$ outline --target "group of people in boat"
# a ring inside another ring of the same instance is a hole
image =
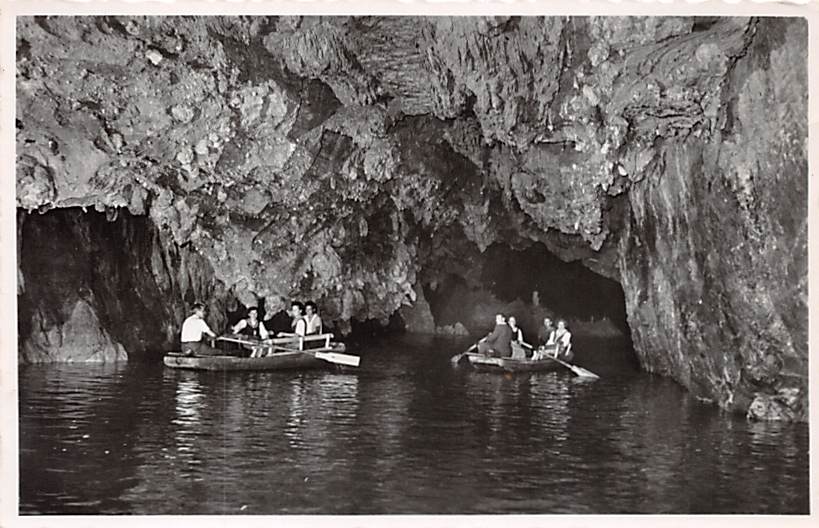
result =
[[[490,356],[511,358],[516,357],[537,360],[549,356],[568,362],[572,361],[574,355],[572,351],[571,336],[565,319],[557,319],[556,327],[550,317],[545,318],[538,334],[539,346],[536,348],[524,340],[523,331],[518,325],[515,317],[511,316],[507,319],[505,315],[500,313],[495,315],[495,326],[492,332],[478,342],[477,347],[479,353]]]
[[[552,323],[552,318],[546,317],[538,335],[540,345],[536,348],[524,340],[523,332],[514,316],[508,317],[500,313],[495,316],[495,326],[492,332],[477,343],[479,353],[496,357],[514,357],[538,360],[548,356],[571,362],[574,356],[572,351],[571,334],[567,327],[565,319],[557,319],[556,326]],[[195,303],[190,316],[182,324],[181,337],[182,353],[186,355],[206,356],[211,355],[224,355],[224,352],[211,346],[204,340],[206,336],[214,340],[217,336],[210,328],[205,320],[206,309],[203,303]],[[277,332],[275,337],[284,338],[290,337],[295,338],[323,334],[323,325],[315,302],[309,301],[305,303],[293,302],[289,313],[291,317],[290,331]],[[259,357],[273,353],[271,347],[261,345],[271,337],[271,333],[259,318],[258,307],[252,306],[247,310],[247,316],[232,326],[231,331],[235,335],[258,341],[259,345],[250,345],[251,357]]]
[[[205,320],[206,309],[203,303],[195,303],[190,316],[183,322],[181,336],[182,354],[202,356],[211,355],[222,355],[226,353],[211,346],[203,339],[207,336],[213,340],[218,336],[210,329]],[[323,334],[323,323],[318,313],[317,305],[311,300],[305,303],[293,302],[289,313],[291,317],[290,331],[276,332],[275,337],[283,338],[290,337],[295,338]],[[264,322],[259,319],[258,307],[252,306],[247,309],[247,316],[236,323],[231,329],[232,334],[257,341],[264,342],[272,337],[271,333],[265,326]],[[252,346],[251,357],[259,357],[263,355],[272,353],[270,347]]]

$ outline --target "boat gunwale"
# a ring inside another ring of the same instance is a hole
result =
[[[477,369],[500,370],[510,372],[516,371],[535,370],[539,367],[556,369],[561,365],[552,358],[548,356],[535,360],[524,358],[498,357],[487,356],[477,353],[465,353],[464,355],[467,359],[470,366]]]
[[[334,343],[334,346],[300,350],[280,350],[264,357],[243,357],[229,354],[219,355],[187,355],[177,351],[167,352],[163,358],[163,363],[168,367],[178,369],[211,370],[218,371],[241,370],[271,370],[293,368],[321,367],[330,364],[324,360],[316,357],[316,353],[340,352],[346,349],[342,343]]]

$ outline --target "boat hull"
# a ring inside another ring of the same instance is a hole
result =
[[[266,357],[259,357],[255,358],[231,356],[186,356],[179,353],[167,353],[162,360],[167,367],[179,369],[205,370],[214,371],[262,371],[321,368],[331,367],[335,364],[314,357],[316,352],[344,352],[344,345],[340,345],[302,351],[290,351],[278,352]]]
[[[543,359],[534,360],[530,359],[519,359],[492,357],[485,356],[481,354],[466,353],[459,359],[458,364],[464,364],[480,371],[503,372],[538,372],[559,370],[563,367],[557,362],[548,357]]]

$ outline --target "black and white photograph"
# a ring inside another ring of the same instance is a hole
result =
[[[278,516],[334,518],[412,515],[469,526],[470,519],[564,519],[587,527],[610,515],[752,515],[774,523],[809,520],[811,505],[809,357],[809,209],[810,105],[809,58],[817,6],[789,5],[775,13],[577,14],[539,4],[460,13],[415,4],[414,12],[373,12],[263,3],[244,13],[212,2],[210,11],[160,11],[93,2],[79,12],[37,10],[35,2],[7,11],[9,55],[3,136],[14,176],[3,211],[7,324],[4,340],[4,466],[4,507],[17,522],[93,516]]]

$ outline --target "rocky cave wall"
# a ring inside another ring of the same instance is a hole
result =
[[[700,397],[754,416],[804,419],[807,415],[807,202],[807,23],[801,19],[646,17],[416,17],[24,17],[17,20],[17,206],[24,211],[83,206],[105,211],[121,208],[150,219],[166,242],[198,254],[230,295],[249,305],[261,296],[273,311],[295,297],[317,298],[327,318],[345,325],[353,318],[385,320],[441,274],[466,273],[464,256],[499,241],[512,247],[537,241],[565,260],[576,260],[623,285],[633,342],[645,368],[674,377]]]
[[[85,212],[80,208],[63,208],[45,214],[18,212],[18,254],[19,258],[18,313],[19,359],[25,363],[37,363],[55,360],[99,362],[125,360],[129,356],[158,358],[173,347],[178,336],[179,322],[186,316],[191,304],[200,299],[209,303],[209,320],[216,326],[223,325],[227,310],[235,308],[236,302],[221,282],[215,279],[208,262],[189,247],[177,247],[144,216],[135,217],[115,209],[105,213]]]

